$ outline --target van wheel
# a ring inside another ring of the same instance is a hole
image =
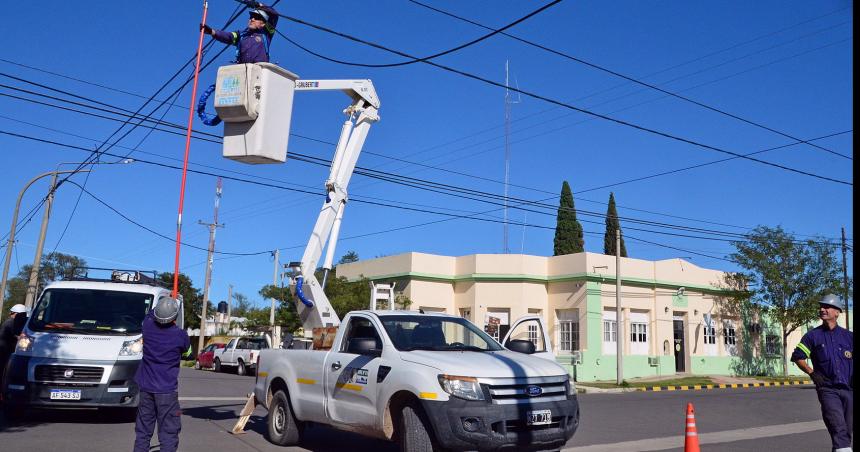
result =
[[[243,361],[244,360],[239,359],[238,361],[237,368],[237,375],[242,376],[246,375],[247,373],[246,367]]]
[[[214,368],[215,372],[222,372],[220,359],[216,358],[214,362]]]
[[[281,446],[293,446],[299,444],[301,437],[301,429],[292,412],[286,393],[282,390],[278,390],[274,395],[267,416],[267,426],[268,438],[271,443]]]
[[[400,429],[398,433],[399,450],[403,452],[433,452],[433,443],[431,435],[421,413],[412,404],[402,407]]]

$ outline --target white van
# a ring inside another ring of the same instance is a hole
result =
[[[134,377],[142,357],[142,320],[161,297],[170,295],[170,291],[159,281],[140,272],[114,270],[110,279],[78,278],[50,283],[34,306],[9,364],[3,385],[4,407],[7,415],[16,416],[27,406],[45,408],[63,407],[115,408],[126,409],[129,415],[138,405],[138,389]],[[177,325],[182,329],[184,319],[181,301]]]

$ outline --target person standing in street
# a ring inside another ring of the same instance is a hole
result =
[[[23,329],[27,319],[26,308],[23,304],[16,304],[11,307],[9,317],[0,326],[0,385],[2,385],[6,366],[10,357],[14,353],[18,338]]]
[[[270,62],[269,48],[275,32],[279,16],[275,9],[258,2],[249,1],[245,3],[255,9],[249,11],[250,15],[248,25],[245,30],[231,32],[220,30],[216,30],[207,25],[201,25],[202,30],[220,42],[237,47],[236,64]]]
[[[804,372],[808,374],[815,385],[822,412],[823,420],[831,437],[833,452],[852,452],[853,380],[853,333],[839,326],[837,321],[839,315],[845,308],[843,301],[833,294],[824,296],[819,303],[819,317],[822,321],[821,325],[809,331],[804,335],[791,356],[791,360]],[[807,360],[812,362],[811,368]]]
[[[169,297],[162,297],[143,321],[143,354],[142,361],[135,377],[140,393],[140,398],[135,428],[134,452],[148,452],[156,424],[158,425],[158,436],[161,452],[174,452],[178,449],[179,435],[181,428],[181,411],[178,399],[178,379],[181,357],[191,355],[190,340],[186,332],[177,326],[175,322],[180,308],[178,301]]]

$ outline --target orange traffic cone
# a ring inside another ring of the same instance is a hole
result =
[[[699,440],[695,420],[694,409],[692,403],[688,403],[686,412],[685,447],[684,452],[700,452]]]

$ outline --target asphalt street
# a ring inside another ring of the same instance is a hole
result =
[[[601,452],[647,450],[682,451],[686,404],[691,401],[695,405],[697,425],[704,451],[749,451],[772,450],[809,452],[829,450],[829,437],[824,429],[814,389],[804,386],[664,392],[641,392],[614,394],[579,394],[582,416],[580,429],[563,450],[577,452]],[[245,434],[233,435],[229,433],[244,403],[245,396],[252,390],[254,378],[182,368],[180,380],[180,394],[183,413],[180,451],[210,452],[226,450],[238,452],[253,451],[396,451],[394,444],[318,426],[308,429],[302,447],[278,448],[265,439],[265,409],[257,408],[247,425]],[[71,410],[54,412],[31,412],[20,422],[10,424],[0,418],[0,449],[14,451],[112,451],[130,450],[134,439],[134,422],[116,418],[115,414],[86,410]]]

